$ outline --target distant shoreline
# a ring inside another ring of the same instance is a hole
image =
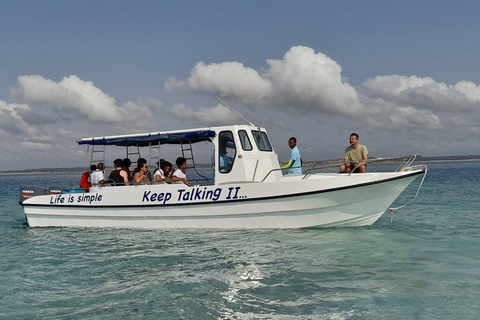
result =
[[[74,168],[46,168],[32,169],[14,170],[0,171],[0,176],[17,175],[25,175],[29,174],[31,175],[51,173],[53,174],[72,173],[81,173],[87,170],[86,168],[82,167],[76,167]],[[480,161],[480,155],[478,156],[468,156],[446,157],[421,157],[417,158],[415,162],[419,163],[424,162],[459,162]],[[317,164],[335,163],[337,162],[339,163],[343,160],[338,159],[336,160],[310,161],[306,161],[306,163]],[[208,164],[198,164],[197,167],[200,168],[208,168],[212,165]],[[113,168],[106,168],[106,171],[111,171]]]

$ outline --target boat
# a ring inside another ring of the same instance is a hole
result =
[[[23,207],[28,225],[32,227],[80,227],[165,229],[192,228],[231,229],[335,227],[354,227],[371,225],[380,218],[405,189],[419,176],[425,177],[427,170],[426,165],[413,165],[415,156],[369,160],[367,173],[338,173],[338,164],[312,164],[302,167],[303,173],[295,175],[284,173],[280,167],[278,157],[273,148],[266,129],[249,124],[212,127],[160,132],[87,138],[76,141],[80,145],[88,145],[91,163],[105,162],[105,149],[113,147],[126,148],[127,157],[148,155],[148,164],[155,163],[162,155],[165,145],[178,145],[189,165],[188,176],[195,173],[197,178],[188,185],[181,183],[156,183],[140,185],[92,185],[89,191],[79,188],[21,188],[20,203]],[[201,172],[195,162],[193,147],[213,145],[212,167]],[[227,168],[218,166],[221,148],[226,148],[232,164]],[[393,168],[385,171],[376,168],[386,165]],[[400,160],[399,164],[392,165],[393,160]]]

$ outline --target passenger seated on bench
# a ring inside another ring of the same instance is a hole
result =
[[[137,166],[134,171],[133,179],[136,184],[151,184],[150,173],[148,169],[147,162],[144,158],[139,158],[137,162]]]
[[[155,171],[154,176],[154,180],[158,182],[163,182],[172,181],[171,176],[170,178],[172,171],[172,165],[169,161],[164,161],[160,163],[160,168]]]
[[[104,165],[101,161],[97,166],[97,169],[90,174],[90,179],[91,185],[95,186],[96,185],[102,185],[106,183],[105,178],[104,171]]]
[[[128,180],[131,181],[133,180],[133,174],[130,170],[131,163],[132,163],[130,159],[129,158],[125,158],[124,160],[123,158],[123,163],[122,168],[127,172]]]
[[[113,185],[124,185],[128,186],[129,184],[128,176],[127,172],[123,169],[123,160],[121,159],[117,159],[113,161],[115,168],[116,169],[112,171],[109,176],[109,182]]]
[[[139,165],[138,167],[139,162],[141,164],[147,164],[147,160],[143,158],[139,158],[137,161],[137,167],[134,168],[132,175],[132,180],[133,178],[133,177],[139,170]],[[149,172],[148,170],[147,175],[151,182],[152,179],[150,171]]]
[[[91,165],[90,170],[90,171],[87,171],[82,174],[80,184],[80,188],[85,188],[87,192],[88,192],[91,185],[90,178],[90,173],[96,170],[96,165]]]
[[[340,166],[340,173],[347,173],[354,172],[365,173],[366,171],[368,156],[368,152],[367,148],[363,145],[359,144],[359,135],[353,132],[350,136],[350,146],[345,149],[344,164]],[[354,170],[355,166],[357,168]]]
[[[182,157],[180,157],[176,159],[176,164],[178,168],[173,174],[172,179],[172,181],[182,182],[185,184],[190,186],[189,182],[186,177],[185,172],[185,171],[187,167],[186,159]]]
[[[156,162],[157,167],[154,171],[154,176],[152,181],[155,180],[155,175],[160,169],[161,171],[162,165],[166,160],[162,158],[160,159]]]

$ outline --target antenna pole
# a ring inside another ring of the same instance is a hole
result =
[[[220,101],[223,105],[227,107],[232,111],[243,119],[252,126],[256,126],[253,123],[248,120],[243,116],[235,110],[225,102],[222,100],[217,96],[215,96],[216,99]]]

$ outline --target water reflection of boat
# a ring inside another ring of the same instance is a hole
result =
[[[131,148],[135,149],[135,154],[149,154],[150,164],[160,157],[160,146],[166,144],[178,144],[190,166],[195,170],[192,144],[205,141],[213,144],[215,150],[213,162],[215,180],[204,175],[191,186],[180,184],[162,184],[119,186],[102,185],[92,186],[87,194],[82,190],[65,190],[48,194],[48,190],[22,189],[21,201],[28,223],[32,227],[59,226],[133,228],[165,229],[170,228],[288,228],[346,226],[361,226],[373,224],[413,180],[418,176],[426,173],[426,166],[412,166],[415,156],[407,157],[394,169],[388,172],[379,172],[373,163],[386,160],[384,159],[370,161],[369,172],[364,174],[341,174],[325,171],[329,166],[306,166],[302,175],[284,175],[279,167],[278,158],[272,147],[265,129],[249,125],[237,125],[186,130],[81,139],[78,143],[89,145],[92,162],[105,161],[105,146],[118,146],[127,148],[127,155],[132,154]],[[222,148],[226,148],[232,162],[228,167],[219,167]]]

